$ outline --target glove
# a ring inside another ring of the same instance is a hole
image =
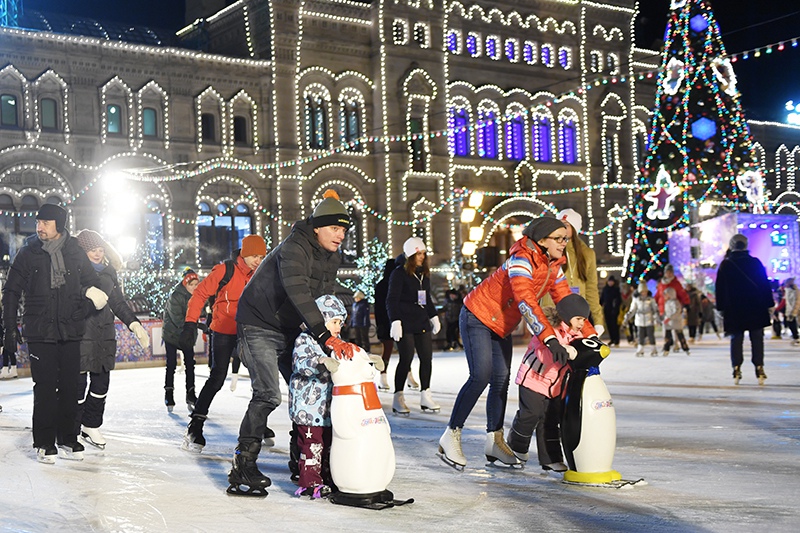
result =
[[[435,335],[441,330],[441,325],[440,320],[438,316],[435,316],[430,319],[431,329],[432,334]]]
[[[403,336],[402,323],[400,320],[396,320],[391,323],[390,332],[390,337],[398,343]]]
[[[319,362],[324,365],[329,372],[333,373],[337,371],[339,367],[340,363],[339,361],[331,357],[324,356],[319,358]]]
[[[9,360],[17,351],[18,343],[20,339],[20,335],[17,327],[6,329],[3,341],[3,355],[4,359]]]
[[[371,354],[370,353],[369,358],[371,362],[377,370],[378,369],[382,373],[385,368],[385,364],[381,356]]]
[[[552,338],[545,342],[545,344],[552,354],[555,362],[557,362],[562,365],[566,364],[568,357],[568,353],[565,347],[560,344],[556,338]]]
[[[193,351],[195,336],[197,328],[197,323],[193,322],[185,322],[184,326],[179,338],[179,346],[183,352]]]
[[[140,322],[135,321],[130,324],[129,329],[133,332],[142,348],[146,351],[148,349],[150,344],[150,340],[149,336],[147,332]]]
[[[86,290],[85,295],[86,297],[91,300],[97,310],[104,308],[107,304],[108,298],[107,294],[101,290],[95,287],[90,287]]]
[[[573,360],[577,358],[578,353],[577,349],[571,346],[567,346],[564,348],[566,348],[570,360]]]
[[[359,348],[355,345],[347,342],[338,337],[332,336],[325,342],[325,347],[329,349],[332,356],[341,359],[352,359],[355,353],[355,350]]]

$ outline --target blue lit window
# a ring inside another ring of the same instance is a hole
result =
[[[358,100],[353,100],[348,102],[344,101],[340,102],[339,124],[340,130],[340,141],[344,146],[345,150],[350,151],[361,151],[363,148],[363,144],[355,142],[361,137],[360,122],[360,109]]]
[[[569,49],[565,47],[559,48],[558,57],[560,66],[565,70],[571,68],[571,54]]]
[[[531,64],[537,64],[537,47],[535,43],[531,42],[526,42],[523,47],[523,58],[526,63]]]
[[[486,55],[490,57],[495,60],[498,60],[500,57],[500,52],[499,48],[500,44],[498,38],[494,36],[487,38],[486,43]]]
[[[534,160],[540,162],[549,162],[552,160],[551,147],[551,129],[550,118],[543,116],[535,118],[532,128],[533,144],[533,152]]]
[[[506,155],[509,160],[523,160],[525,156],[524,121],[522,116],[516,115],[507,120],[506,125]]]
[[[458,32],[452,29],[448,34],[447,39],[447,43],[448,49],[451,53],[456,54],[460,53],[460,41]]]
[[[562,163],[571,164],[577,163],[577,151],[576,128],[575,123],[573,119],[562,119],[559,123],[559,150],[560,158]]]
[[[554,67],[554,57],[553,50],[551,45],[542,45],[541,50],[541,60],[542,64],[548,67]]]
[[[460,108],[451,111],[452,123],[452,129],[450,139],[451,151],[456,156],[470,156],[470,139],[469,118],[465,109]]]
[[[469,53],[472,57],[477,57],[480,53],[478,36],[474,34],[468,34],[466,41],[466,48]]]
[[[498,154],[496,114],[492,111],[484,111],[480,113],[478,131],[478,149],[480,157],[490,159],[496,159]]]
[[[518,51],[518,45],[516,40],[512,39],[508,39],[505,43],[505,55],[507,59],[511,62],[519,62]]]

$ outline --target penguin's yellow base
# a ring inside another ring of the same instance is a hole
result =
[[[575,483],[581,483],[594,484],[609,483],[621,480],[621,474],[614,470],[603,472],[579,472],[568,470],[564,474],[564,481]]]

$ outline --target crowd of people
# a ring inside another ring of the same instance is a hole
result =
[[[569,208],[556,215],[533,219],[510,249],[506,262],[468,293],[448,289],[440,308],[435,303],[426,244],[415,236],[404,241],[402,255],[388,261],[374,292],[376,331],[382,353],[370,357],[380,374],[378,388],[391,390],[386,369],[395,346],[400,356],[394,374],[392,409],[398,415],[410,414],[405,388],[419,388],[419,409],[433,413],[442,409],[432,395],[433,341],[444,321],[446,350],[463,348],[470,375],[459,392],[438,446],[442,460],[461,470],[468,462],[460,440],[463,426],[487,386],[485,458],[513,467],[528,461],[531,441],[535,438],[541,469],[565,472],[559,428],[570,367],[567,346],[575,338],[600,338],[606,331],[609,345],[618,345],[623,333],[641,357],[649,343],[652,356],[667,356],[674,347],[690,354],[690,345],[703,337],[707,325],[720,337],[717,315],[721,315],[725,333],[731,335],[731,360],[736,383],[742,378],[744,332],[749,333],[756,376],[761,384],[765,381],[763,331],[771,322],[777,336],[781,334],[779,315],[797,345],[798,288],[790,278],[780,288],[780,304],[776,306],[763,265],[748,253],[746,237],[735,234],[717,274],[716,303],[691,283],[684,286],[668,263],[653,293],[643,281],[634,290],[611,275],[599,291],[595,254],[580,237],[582,218]],[[262,446],[274,446],[274,435],[267,422],[281,401],[280,380],[288,386],[291,419],[289,472],[299,487],[296,494],[320,499],[336,491],[328,463],[331,434],[331,371],[359,350],[370,351],[370,305],[365,293],[356,292],[350,315],[334,291],[341,246],[351,222],[347,210],[334,191],[328,191],[307,219],[296,222],[288,237],[268,253],[263,237],[246,235],[232,258],[213,267],[204,280],[188,268],[170,294],[163,313],[163,338],[166,354],[164,400],[168,411],[173,409],[178,351],[182,352],[185,371],[185,400],[191,413],[181,448],[199,454],[207,442],[203,427],[212,402],[225,381],[231,361],[247,366],[253,394],[243,415],[228,481],[231,494],[264,495],[272,480],[256,466]],[[33,445],[40,463],[83,459],[84,442],[102,449],[107,444],[100,430],[116,356],[115,317],[125,324],[146,350],[151,338],[126,303],[116,274],[122,263],[114,248],[95,231],[82,229],[74,238],[66,228],[66,210],[48,203],[36,214],[37,230],[14,257],[3,291],[3,377],[9,377],[22,336],[16,323],[23,298],[22,327],[29,351],[34,388]],[[504,428],[512,357],[512,333],[522,322],[532,337],[516,375],[520,403],[507,435]],[[209,336],[209,375],[198,396],[195,392],[195,346],[200,330]],[[664,345],[659,351],[655,329],[660,323],[664,332]],[[413,377],[411,366],[415,353],[419,361],[419,384]],[[342,338],[343,327],[349,323],[355,342]]]

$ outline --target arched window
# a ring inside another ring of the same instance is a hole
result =
[[[521,160],[525,158],[525,129],[523,116],[516,114],[507,119],[506,124],[506,155],[509,160]]]
[[[361,151],[364,146],[360,143],[354,143],[361,137],[361,114],[358,100],[353,99],[348,101],[340,100],[339,124],[340,130],[340,141],[348,151]]]
[[[473,33],[468,33],[466,40],[466,48],[471,57],[477,57],[481,55],[482,51],[481,45],[482,41],[480,35]]]
[[[158,136],[157,119],[158,115],[156,109],[147,107],[142,110],[142,135],[145,137],[149,137],[153,138]]]
[[[453,154],[461,157],[470,155],[470,139],[469,118],[467,112],[464,108],[451,109],[451,118],[450,147]]]
[[[217,141],[216,126],[216,116],[212,113],[201,113],[201,137],[204,143],[212,143]]]
[[[219,202],[214,208],[207,202],[203,201],[198,204],[200,212],[197,220],[200,264],[204,266],[211,266],[233,256],[233,252],[241,247],[241,242],[244,237],[252,233],[253,225],[253,220],[249,207],[245,204],[240,204],[233,206],[225,202]]]
[[[567,117],[559,119],[559,155],[561,163],[569,164],[573,164],[577,163],[577,140],[575,120]]]
[[[306,138],[308,149],[328,149],[327,123],[326,104],[325,100],[319,95],[307,95],[305,105]]]
[[[46,130],[53,131],[58,129],[58,108],[56,100],[49,98],[42,98],[40,102],[40,124],[42,130]]]
[[[533,122],[532,128],[533,146],[533,156],[535,161],[542,162],[550,162],[552,158],[551,133],[551,127],[550,118],[546,116],[536,116]]]
[[[480,157],[490,159],[496,159],[498,155],[498,147],[496,115],[494,111],[484,110],[479,113],[478,138],[478,151]]]
[[[108,104],[106,107],[106,133],[110,135],[121,135],[122,131],[123,123],[122,109],[120,105],[114,104]]]
[[[238,145],[247,145],[248,141],[248,125],[247,118],[244,116],[238,115],[233,117],[233,129],[234,143]]]
[[[0,125],[7,127],[18,127],[19,123],[18,100],[16,96],[11,94],[2,94],[0,97]]]

